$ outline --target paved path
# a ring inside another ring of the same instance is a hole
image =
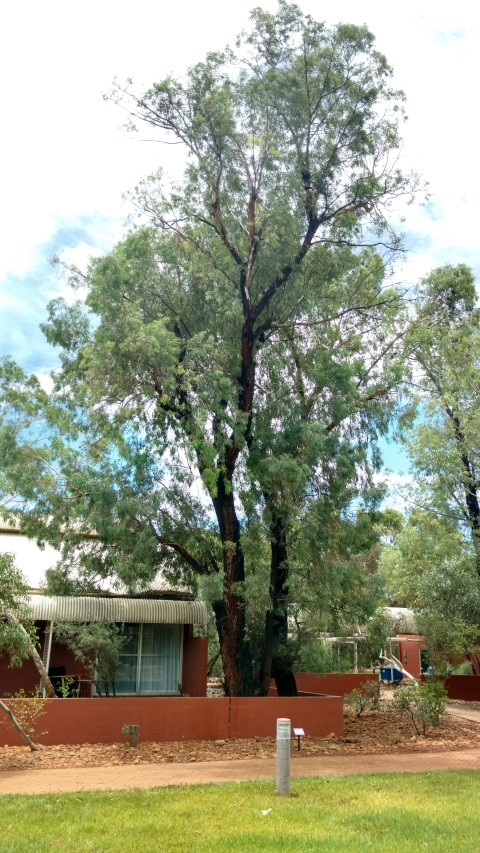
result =
[[[0,773],[0,794],[31,794],[104,790],[123,790],[133,788],[148,788],[164,786],[259,779],[275,779],[275,759],[247,759],[231,761],[159,764],[86,768],[5,771]],[[396,772],[419,772],[456,769],[480,769],[480,749],[447,752],[398,754],[306,757],[292,755],[291,776],[325,776],[354,774]]]
[[[160,787],[164,786],[258,779],[275,779],[276,770],[275,759],[246,759],[230,761],[178,763],[80,768],[6,771],[0,772],[0,794],[31,794]],[[401,772],[419,772],[455,769],[480,769],[480,749],[450,751],[452,752],[366,755],[306,757],[292,753],[291,776],[326,776],[368,773]],[[449,704],[446,710],[452,715],[480,723],[480,710]]]
[[[451,704],[447,704],[447,713],[450,715],[473,721],[480,723],[480,710],[459,705]]]

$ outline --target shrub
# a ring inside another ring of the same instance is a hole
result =
[[[407,686],[398,690],[393,699],[393,707],[395,711],[409,718],[416,733],[425,735],[428,727],[436,727],[440,726],[445,715],[445,708],[447,697],[443,684],[440,680],[424,682],[420,687]]]
[[[378,682],[369,681],[363,684],[361,688],[356,688],[349,694],[345,695],[344,702],[351,707],[355,712],[358,719],[365,710],[379,710],[380,686]]]
[[[470,661],[465,661],[453,668],[453,674],[458,675],[473,675],[473,669],[472,665]]]
[[[27,735],[31,738],[46,734],[48,731],[37,731],[39,718],[45,714],[46,710],[46,700],[39,695],[38,690],[30,694],[26,693],[23,689],[11,696],[17,701],[11,705],[6,698],[5,704],[10,707],[20,725]],[[5,724],[9,724],[9,718],[2,715],[0,721]]]

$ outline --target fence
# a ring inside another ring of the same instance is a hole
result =
[[[139,725],[139,738],[144,741],[211,740],[275,735],[277,717],[291,718],[292,727],[302,727],[308,736],[322,737],[332,733],[338,736],[343,736],[343,698],[339,696],[303,696],[299,697],[242,697],[220,698],[172,697],[138,697],[45,699],[45,714],[39,719],[38,730],[48,732],[36,738],[39,743],[47,745],[61,744],[109,743],[122,741],[121,726],[135,724]],[[0,711],[0,720],[4,723],[0,730],[0,745],[23,745],[23,741],[11,725],[6,715]],[[8,699],[7,703],[15,715],[15,703],[27,700]]]

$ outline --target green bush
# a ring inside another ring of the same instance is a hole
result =
[[[355,688],[352,692],[344,697],[344,703],[352,708],[358,719],[365,710],[379,710],[380,688],[379,682],[368,681],[359,688]]]
[[[5,703],[14,714],[19,724],[29,737],[32,738],[47,734],[47,730],[39,731],[38,728],[40,718],[46,713],[46,700],[39,695],[38,689],[30,693],[22,689],[10,696],[17,701],[11,705],[6,697]],[[10,721],[8,717],[2,715],[0,718],[0,723],[10,726]]]
[[[473,675],[473,669],[472,665],[470,661],[465,661],[453,668],[453,674],[458,675]]]
[[[401,687],[396,693],[393,700],[393,707],[395,711],[409,718],[416,733],[425,735],[428,727],[436,727],[440,726],[445,715],[445,709],[447,697],[442,680],[425,681],[420,687],[411,686]]]

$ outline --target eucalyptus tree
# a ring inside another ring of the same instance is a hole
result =
[[[421,415],[414,424],[409,437],[409,448],[414,469],[419,476],[416,498],[425,508],[469,530],[474,550],[477,572],[480,577],[480,519],[479,488],[480,368],[478,356],[480,341],[480,314],[472,270],[463,264],[435,269],[420,285],[417,307],[420,322],[412,326],[414,370],[417,398],[421,405]]]
[[[28,588],[21,573],[15,565],[14,556],[9,553],[0,553],[0,653],[7,658],[10,666],[21,666],[26,658],[31,657],[33,662],[37,669],[47,696],[53,699],[55,692],[36,647],[36,635],[29,608],[25,597],[28,592]]]
[[[181,81],[165,78],[141,96],[118,86],[114,96],[124,103],[134,123],[145,122],[158,130],[160,139],[182,145],[188,157],[183,183],[168,189],[160,175],[143,181],[133,197],[144,223],[105,257],[94,261],[85,275],[72,271],[73,283],[86,288],[85,304],[52,303],[45,334],[61,351],[62,366],[44,417],[57,438],[36,454],[42,485],[31,489],[25,523],[34,533],[43,519],[51,519],[43,533],[73,546],[81,533],[95,528],[99,540],[85,549],[84,561],[91,573],[114,571],[132,584],[148,579],[161,560],[172,573],[210,589],[228,694],[246,694],[266,686],[278,643],[285,634],[291,532],[309,518],[317,523],[341,511],[360,490],[361,464],[367,471],[368,444],[387,423],[390,394],[398,381],[398,348],[402,333],[398,294],[382,289],[383,255],[399,246],[387,217],[390,203],[413,191],[414,180],[403,176],[396,165],[403,96],[389,87],[391,71],[366,28],[341,25],[330,29],[282,1],[276,15],[254,9],[250,33],[240,36],[236,48],[209,55]],[[259,577],[265,616],[261,666],[253,659],[247,626],[248,603]]]

